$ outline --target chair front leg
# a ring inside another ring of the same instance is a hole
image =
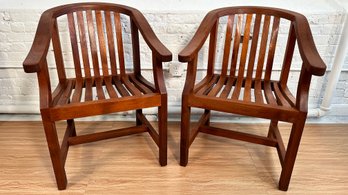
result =
[[[306,117],[306,115],[305,115],[301,117],[292,125],[292,128],[287,148],[284,161],[284,166],[283,166],[279,182],[279,188],[280,190],[287,191],[290,181],[293,169],[297,154],[305,123]]]
[[[47,121],[43,121],[43,124],[47,142],[53,167],[57,185],[59,190],[63,190],[66,189],[67,183],[67,179],[63,161],[62,160],[62,156],[58,137],[55,124],[54,122]]]
[[[155,85],[155,87],[158,93],[161,94],[161,105],[158,109],[158,114],[159,140],[159,157],[160,165],[163,166],[167,165],[167,93],[164,78],[162,64],[163,62],[159,59],[157,57],[153,51],[152,55],[153,65],[153,73]]]
[[[162,106],[158,107],[158,119],[159,139],[159,161],[161,166],[163,166],[167,165],[167,116],[168,118],[167,109],[167,94],[162,94],[161,97],[161,105]]]

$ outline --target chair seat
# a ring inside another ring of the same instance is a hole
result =
[[[265,112],[270,113],[268,118],[271,119],[280,117],[282,120],[290,122],[296,120],[296,117],[299,112],[295,106],[295,99],[287,87],[282,87],[278,81],[253,80],[244,78],[240,79],[238,77],[230,76],[223,76],[216,74],[207,76],[194,87],[193,92],[189,97],[188,102],[191,106],[198,107],[244,115],[258,117],[263,117]]]
[[[92,116],[98,114],[125,111],[132,109],[140,109],[145,107],[153,107],[161,105],[160,94],[155,91],[155,87],[142,76],[137,77],[133,74],[128,74],[122,77],[118,76],[107,76],[101,77],[68,79],[65,83],[58,84],[53,93],[53,106],[49,109],[51,120],[60,120],[72,118],[76,118],[76,112],[79,113],[79,117]],[[87,112],[83,112],[84,108],[89,108],[94,107]],[[75,117],[69,115],[71,112]]]

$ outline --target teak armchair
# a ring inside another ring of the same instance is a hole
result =
[[[55,7],[44,12],[41,16],[33,44],[31,49],[23,64],[26,73],[37,73],[39,85],[41,115],[58,189],[65,189],[67,185],[67,179],[64,167],[69,147],[68,146],[139,133],[148,132],[159,147],[159,164],[164,167],[167,163],[167,94],[162,69],[162,62],[172,60],[172,54],[158,39],[142,14],[136,9],[121,5],[102,3],[80,3]],[[87,135],[76,135],[74,120],[76,118],[106,114],[136,109],[136,126],[122,129],[106,131]],[[154,84],[146,80],[141,73],[139,31],[152,52],[153,78]],[[51,42],[54,53],[55,68],[59,82],[55,89],[51,91],[52,78],[50,77],[47,56]],[[150,124],[142,113],[142,108],[158,107],[158,133]],[[67,127],[61,145],[58,138],[55,123],[61,120],[67,120]],[[130,55],[132,59],[132,66],[127,67],[125,47],[130,47]],[[59,31],[59,22],[61,18],[67,26],[65,34]],[[65,59],[69,53],[73,56],[69,67],[69,60]],[[64,52],[65,47],[71,48]],[[128,25],[129,29],[125,29]]]
[[[325,74],[326,66],[316,50],[308,22],[304,16],[298,13],[286,10],[262,7],[229,7],[213,10],[206,15],[192,39],[188,44],[179,54],[179,61],[188,62],[187,75],[182,97],[180,164],[185,167],[188,162],[189,148],[199,132],[273,147],[277,149],[282,168],[279,184],[279,190],[287,190],[292,172],[307,114],[308,94],[312,75],[319,76]],[[255,135],[214,127],[210,125],[211,110],[267,119],[270,119],[268,136]],[[289,73],[296,44],[300,55],[300,75],[298,80],[296,96],[293,96],[288,87]],[[206,76],[200,81],[196,83],[196,76],[199,53],[206,41],[209,43]],[[287,148],[284,145],[278,127],[278,121],[285,121],[293,124]],[[198,127],[190,130],[190,112],[192,107],[206,109],[198,123]],[[280,76],[275,74],[272,70],[275,65],[275,57],[281,58],[279,65]],[[281,35],[286,41],[278,43],[281,27],[288,27]],[[218,54],[222,54],[221,69],[216,67]],[[219,37],[225,37],[219,49],[217,42]],[[276,53],[277,46],[283,48],[283,52]]]

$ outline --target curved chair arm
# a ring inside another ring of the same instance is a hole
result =
[[[137,9],[131,8],[131,14],[133,22],[138,30],[139,30],[145,41],[152,51],[153,72],[154,80],[154,86],[157,91],[161,94],[166,96],[167,92],[166,90],[163,72],[162,64],[163,62],[167,62],[172,60],[172,54],[162,43],[155,34],[143,14],[138,11]]]
[[[149,24],[145,18],[138,10],[134,9],[132,9],[132,15],[134,20],[133,20],[137,27],[141,33],[144,39],[149,46],[151,50],[155,53],[156,57],[163,62],[167,62],[172,60],[172,54],[160,41],[153,31]]]
[[[218,17],[217,18],[216,13],[217,12],[213,11],[208,13],[202,21],[199,27],[189,43],[188,44],[179,54],[178,58],[180,62],[189,62],[193,60],[194,59],[206,40],[212,29]]]
[[[23,67],[26,73],[27,72],[28,73],[39,72],[41,68],[41,65],[44,64],[43,62],[46,58],[52,34],[53,29],[54,21],[52,18],[52,12],[48,11],[44,12],[41,17],[38,26],[33,43],[29,52],[23,63]]]
[[[200,25],[191,40],[183,50],[179,53],[178,58],[180,62],[188,62],[187,73],[187,74],[183,91],[183,101],[185,100],[185,96],[186,96],[190,93],[192,93],[194,86],[196,77],[197,67],[197,55],[200,50],[205,42],[208,36],[211,32],[213,28],[217,21],[217,15],[218,11],[217,10],[213,10],[206,15],[200,24]]]
[[[314,42],[307,19],[302,15],[298,14],[296,17],[296,21],[294,26],[295,28],[296,36],[298,43],[299,51],[305,67],[307,71],[314,75],[320,76],[324,75],[326,70],[326,66],[319,54],[315,46]]]

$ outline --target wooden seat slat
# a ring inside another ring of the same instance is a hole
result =
[[[154,92],[138,80],[134,74],[130,74],[132,75],[128,75],[130,79],[130,80],[142,93],[147,94],[152,93]]]
[[[236,78],[234,77],[228,77],[227,80],[226,84],[219,97],[223,98],[224,99],[228,98],[228,96],[230,93],[234,84],[235,84]]]
[[[125,97],[130,96],[129,92],[127,90],[123,85],[119,77],[113,77],[113,81],[116,88],[122,97]]]
[[[142,95],[142,93],[134,84],[130,82],[128,75],[125,76],[121,78],[123,79],[121,79],[126,87],[127,87],[128,91],[129,91],[133,94],[131,95],[140,96]]]
[[[200,95],[209,93],[209,92],[213,87],[216,83],[219,78],[219,76],[217,75],[213,75],[212,79],[207,83],[204,85],[203,85],[201,89],[197,91],[198,92],[196,93]]]
[[[57,103],[57,105],[61,105],[68,104],[70,101],[70,97],[75,84],[74,80],[68,80],[65,88],[64,91],[60,97]]]
[[[111,99],[113,98],[117,98],[118,96],[114,87],[113,86],[112,79],[111,77],[108,77],[104,78],[104,80],[105,86]]]
[[[103,82],[102,78],[95,78],[95,84],[97,95],[98,100],[101,99],[105,99],[105,96],[103,88]]]
[[[93,99],[93,93],[92,88],[94,84],[94,79],[92,78],[89,78],[85,79],[85,101],[92,101]]]
[[[224,86],[224,85],[226,81],[226,77],[224,76],[220,76],[218,82],[216,84],[210,91],[207,95],[210,96],[216,96]]]
[[[272,88],[273,90],[274,88],[274,94],[277,100],[278,104],[279,105],[287,107],[291,107],[290,103],[289,103],[283,95],[283,94],[280,89],[279,87],[279,83],[277,82],[271,82]]]
[[[82,94],[82,90],[84,85],[84,81],[81,79],[77,79],[76,78],[74,91],[71,102],[74,103],[80,102],[81,100]]]

